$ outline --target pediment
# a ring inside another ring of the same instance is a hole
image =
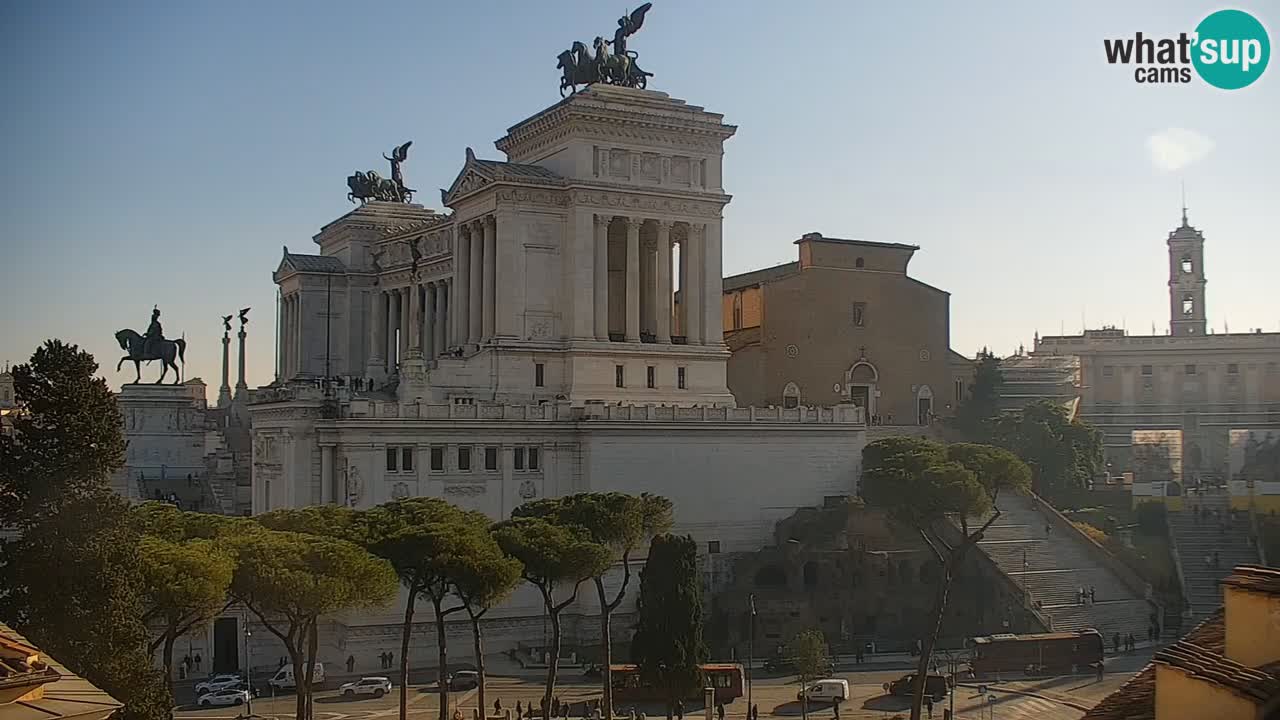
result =
[[[449,189],[442,194],[442,201],[444,205],[449,206],[457,199],[476,191],[486,186],[493,184],[494,179],[481,171],[477,166],[469,164],[463,168]]]

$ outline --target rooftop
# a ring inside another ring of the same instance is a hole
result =
[[[1253,565],[1241,565],[1234,568],[1233,573],[1221,582],[1225,585],[1244,590],[1273,595],[1280,595],[1280,569]]]
[[[723,291],[728,292],[739,289],[773,281],[795,273],[799,270],[799,262],[791,262],[768,268],[760,269],[723,278]]]
[[[879,242],[854,239],[833,238],[825,236],[818,232],[811,232],[805,234],[799,239],[795,241],[795,245],[806,241],[815,241],[850,245],[857,246],[887,248],[907,250],[919,250],[920,246],[906,244]]]
[[[1157,665],[1164,665],[1178,669],[1192,677],[1221,687],[1243,697],[1260,703],[1265,702],[1280,693],[1280,680],[1274,672],[1274,668],[1250,668],[1223,656],[1221,651],[1216,652],[1184,640],[1156,654],[1153,662]]]
[[[283,263],[287,263],[295,270],[299,272],[308,272],[342,274],[346,269],[342,261],[335,257],[329,256],[291,253],[285,248],[283,258]]]
[[[43,697],[12,702],[4,705],[0,713],[4,720],[60,720],[64,719],[103,720],[112,716],[124,705],[86,680],[73,673],[53,658],[37,650],[44,665],[39,682],[43,683]],[[5,624],[0,623],[0,649],[6,650],[4,664],[7,669],[12,665],[11,655],[34,649],[24,637]],[[4,676],[0,674],[0,690],[5,688]],[[19,667],[15,682],[21,681],[22,671]]]

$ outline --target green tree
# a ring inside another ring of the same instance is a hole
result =
[[[296,718],[309,719],[312,688],[311,670],[317,660],[317,624],[320,616],[348,608],[378,607],[389,603],[396,595],[397,577],[390,564],[352,543],[327,536],[268,530],[247,519],[233,532],[225,536],[226,545],[235,553],[237,565],[231,584],[231,595],[245,604],[266,629],[282,641],[290,657],[297,685]]]
[[[125,444],[115,398],[96,375],[97,365],[90,354],[53,339],[36,350],[28,363],[13,367],[16,401],[23,411],[15,419],[13,435],[0,435],[0,526],[17,530],[17,539],[0,543],[0,613],[33,642],[76,672],[124,703],[124,720],[159,720],[169,717],[172,703],[164,681],[147,652],[148,634],[143,619],[143,578],[137,547],[141,536],[130,522],[127,504],[110,491],[110,478],[123,465]]]
[[[605,493],[585,493],[527,503],[516,509],[514,515],[522,517],[540,517],[557,524],[575,525],[584,529],[593,540],[609,549],[609,566],[593,578],[601,611],[602,691],[605,719],[611,720],[613,711],[611,670],[612,658],[611,620],[613,614],[622,603],[631,578],[631,556],[651,538],[670,529],[672,522],[672,504],[667,498],[645,493],[638,496],[615,492]],[[614,564],[622,563],[623,579],[611,597],[606,588],[605,576]]]
[[[416,600],[423,595],[431,600],[435,616],[438,658],[439,718],[448,719],[448,684],[446,680],[448,668],[446,622],[449,615],[466,609],[461,603],[449,608],[443,607],[454,587],[464,557],[476,551],[480,544],[476,536],[485,532],[489,522],[480,515],[479,519],[438,498],[408,498],[379,506],[368,511],[367,522],[371,552],[389,561],[408,594],[402,630],[400,711],[402,720],[407,714],[407,690],[409,646]]]
[[[914,529],[938,559],[941,570],[934,601],[932,629],[923,639],[913,691],[912,720],[919,720],[930,659],[940,631],[952,579],[970,549],[1000,515],[996,502],[1001,492],[1025,492],[1030,483],[1030,471],[1025,464],[1006,450],[986,445],[962,444],[945,445],[918,438],[894,437],[867,444],[863,452],[862,495],[869,506],[883,508],[896,521]],[[942,527],[947,523],[959,524],[960,540],[954,544],[948,542],[949,533]],[[971,530],[969,522],[984,519],[981,525]]]
[[[790,640],[786,648],[786,655],[795,665],[801,684],[801,704],[802,716],[807,716],[807,689],[808,683],[823,676],[830,665],[828,645],[822,632],[816,629],[809,629],[799,633]]]
[[[691,537],[663,534],[653,537],[646,563],[640,574],[639,621],[632,640],[632,658],[639,666],[641,676],[646,682],[666,691],[668,702],[673,703],[699,687],[701,676],[699,665],[707,661],[708,650],[703,637],[703,617],[700,579],[697,567],[697,546]]]
[[[522,578],[537,588],[541,594],[551,626],[551,646],[542,706],[544,718],[551,703],[556,683],[562,636],[560,617],[562,611],[575,602],[582,582],[603,572],[610,565],[610,550],[596,541],[580,526],[555,524],[541,517],[514,517],[495,526],[494,534],[502,550],[523,564]],[[572,588],[567,597],[557,602],[556,593],[566,586]]]
[[[235,565],[233,557],[214,541],[201,539],[179,542],[144,536],[138,545],[144,589],[144,622],[159,621],[164,627],[159,636],[152,639],[148,647],[149,656],[162,647],[162,660],[167,688],[172,692],[173,648],[178,638],[194,628],[205,625],[227,606],[227,595]]]
[[[522,567],[519,561],[504,553],[489,529],[487,517],[479,513],[468,513],[471,517],[468,522],[484,528],[483,532],[475,532],[469,547],[458,555],[454,576],[455,592],[461,600],[471,622],[474,650],[478,675],[478,703],[483,713],[487,707],[486,681],[481,620],[491,607],[507,598],[521,580]]]
[[[1102,433],[1093,427],[1069,416],[1065,408],[1048,400],[1026,406],[1021,412],[1002,417],[994,426],[995,443],[1014,452],[1032,469],[1032,486],[1037,493],[1051,499],[1059,500],[1065,492],[1087,487],[1103,468]]]
[[[1000,416],[1000,398],[1004,380],[999,358],[985,348],[978,355],[974,378],[966,395],[961,399],[954,419],[952,423],[968,441],[986,443],[991,442],[995,423]]]

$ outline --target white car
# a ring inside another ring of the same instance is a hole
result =
[[[249,701],[251,696],[248,690],[240,690],[224,689],[207,693],[201,696],[198,701],[198,705],[202,707],[235,705],[237,706],[245,703]]]
[[[213,691],[222,690],[235,685],[243,681],[243,678],[237,674],[219,674],[213,676],[206,680],[195,685],[195,692],[197,697]]]
[[[340,686],[339,693],[343,696],[349,698],[359,695],[371,695],[376,698],[380,698],[385,694],[391,693],[392,687],[391,681],[387,677],[375,676],[373,677],[364,677],[357,681],[346,683]]]

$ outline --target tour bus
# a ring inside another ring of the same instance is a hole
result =
[[[1084,631],[1034,634],[1001,634],[971,638],[967,644],[972,652],[971,668],[975,676],[1000,672],[1025,672],[1033,674],[1064,672],[1084,672],[1094,669],[1103,662],[1104,643],[1100,634],[1093,628]]]
[[[643,681],[638,666],[634,664],[613,664],[611,668],[611,673],[615,702],[626,701],[664,700],[663,690],[651,686]],[[714,687],[716,702],[728,703],[743,695],[744,685],[744,673],[742,665],[734,663],[710,663],[699,665],[704,677],[704,687]],[[702,697],[702,687],[692,690],[688,699],[697,699]]]

